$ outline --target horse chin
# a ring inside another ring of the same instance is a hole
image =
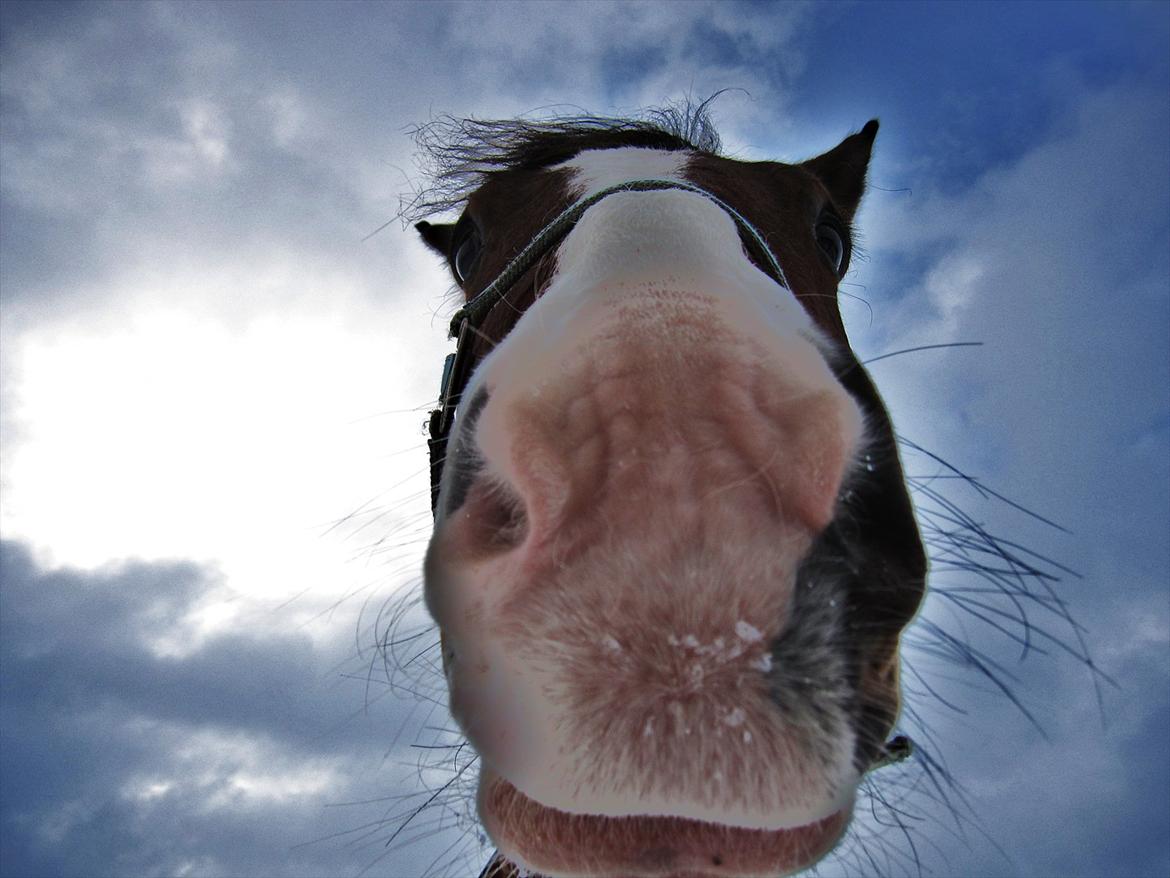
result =
[[[634,816],[612,817],[588,814],[572,814],[543,805],[525,795],[485,765],[481,771],[478,798],[479,816],[502,856],[523,869],[553,878],[750,878],[754,876],[777,878],[801,871],[816,863],[836,845],[851,821],[853,800],[826,816],[803,825],[774,829],[753,829],[673,816]]]

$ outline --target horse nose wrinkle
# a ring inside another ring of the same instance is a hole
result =
[[[450,519],[461,553],[468,558],[481,559],[511,551],[524,543],[529,531],[529,517],[526,503],[522,496],[506,483],[482,472],[472,482],[467,492],[466,500]]]
[[[470,481],[463,504],[437,529],[427,583],[434,613],[459,657],[449,665],[453,712],[485,762],[534,799],[569,812],[635,814],[652,812],[699,819],[726,818],[750,827],[789,825],[818,816],[819,780],[798,772],[787,754],[805,747],[832,762],[823,785],[833,789],[852,763],[844,753],[852,744],[834,713],[832,752],[804,740],[802,727],[774,704],[771,648],[791,610],[795,573],[837,488],[842,462],[856,439],[849,400],[810,346],[791,335],[768,347],[735,322],[720,323],[707,298],[697,294],[663,300],[676,327],[719,329],[678,343],[636,297],[625,311],[595,311],[587,327],[564,334],[556,347],[516,337],[499,349],[485,376],[495,391],[465,435],[483,464]],[[734,776],[762,751],[785,765],[781,777],[737,804],[705,775]],[[647,770],[657,780],[645,790],[618,779],[605,780],[569,756],[580,740],[593,741],[603,756],[631,776]],[[717,753],[703,747],[706,735],[728,745]],[[661,637],[640,629],[643,619],[656,619]]]

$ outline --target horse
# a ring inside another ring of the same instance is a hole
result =
[[[907,756],[911,742],[892,733],[901,707],[899,643],[926,594],[927,557],[890,418],[870,375],[851,348],[838,303],[838,288],[850,266],[857,213],[879,124],[874,119],[827,151],[800,163],[738,160],[724,155],[702,106],[627,119],[575,117],[543,122],[454,122],[427,147],[438,165],[433,184],[409,207],[415,218],[458,207],[457,222],[415,222],[423,243],[446,261],[462,302],[448,327],[457,347],[444,364],[440,403],[428,421],[434,527],[424,562],[423,599],[439,630],[451,713],[478,756],[477,816],[498,850],[482,875],[704,878],[790,874],[812,867],[837,845],[850,824],[858,789],[870,771]]]

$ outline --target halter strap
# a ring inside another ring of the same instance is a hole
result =
[[[680,190],[703,196],[727,213],[767,267],[773,279],[785,288],[789,288],[785,274],[763,235],[734,208],[705,189],[688,182],[665,179],[642,179],[615,184],[577,201],[544,226],[536,235],[507,265],[495,279],[454,314],[449,325],[449,337],[456,339],[456,351],[445,358],[440,389],[440,407],[431,412],[428,419],[432,513],[437,515],[438,496],[449,435],[460,398],[470,376],[470,354],[471,340],[490,311],[528,270],[566,235],[588,209],[611,195],[626,192]]]

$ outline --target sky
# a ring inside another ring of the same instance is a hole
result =
[[[0,21],[0,875],[470,876],[487,855],[466,798],[475,771],[448,718],[429,623],[415,600],[430,523],[422,421],[436,394],[452,300],[448,273],[395,216],[422,179],[410,128],[442,115],[506,118],[585,110],[615,116],[724,90],[711,109],[729,155],[797,161],[825,151],[875,116],[882,120],[859,224],[863,251],[842,286],[842,314],[860,359],[923,345],[980,343],[887,357],[869,367],[893,414],[923,526],[936,553],[929,598],[905,641],[907,708],[901,724],[934,761],[878,771],[873,790],[903,815],[904,832],[878,804],[858,811],[856,831],[819,875],[1166,876],[1170,865],[1170,6],[1161,3],[911,4],[636,3],[2,3]],[[987,594],[946,531],[949,502],[1053,582],[1021,574],[1016,595]],[[931,455],[978,479],[973,487]]]

